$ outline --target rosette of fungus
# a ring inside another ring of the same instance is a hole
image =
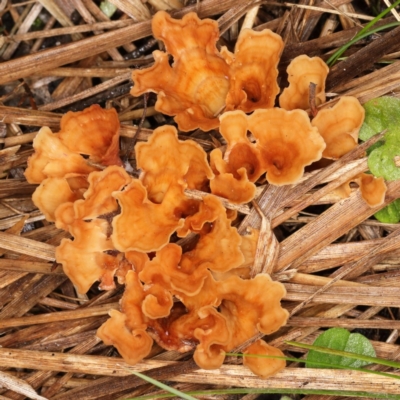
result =
[[[274,106],[276,97],[279,92],[279,87],[277,83],[278,73],[277,67],[284,45],[281,37],[268,29],[258,32],[248,29],[244,29],[240,33],[235,46],[234,54],[229,54],[225,47],[220,51],[230,65],[230,85],[228,94],[226,98],[226,110],[241,110],[245,112],[251,112],[257,109],[271,108]]]
[[[184,226],[184,218],[195,213],[198,208],[198,202],[188,199],[184,194],[184,188],[201,189],[214,176],[207,162],[206,154],[200,146],[190,139],[184,142],[178,140],[176,129],[171,126],[164,126],[154,130],[153,134],[147,143],[138,143],[135,149],[136,153],[137,165],[141,170],[140,180],[135,180],[122,192],[114,193],[121,207],[121,214],[114,218],[112,240],[119,251],[128,251],[133,250],[147,252],[159,250],[168,243],[172,234]],[[142,234],[148,230],[150,225],[153,233],[147,235]]]
[[[274,108],[265,110],[256,110],[253,114],[248,117],[248,128],[253,135],[257,140],[257,147],[260,152],[261,165],[267,173],[266,177],[269,183],[276,185],[284,185],[297,183],[303,175],[305,166],[309,165],[313,162],[317,161],[322,157],[322,153],[325,148],[325,142],[315,127],[311,126],[307,113],[302,110],[285,111],[284,109]]]
[[[43,127],[35,139],[33,145],[35,152],[28,160],[28,167],[24,173],[29,183],[40,183],[33,196],[33,201],[44,214],[48,221],[55,221],[55,210],[63,203],[74,201],[81,198],[88,185],[86,178],[89,173],[98,169],[88,163],[82,155],[88,156],[90,161],[104,165],[122,165],[119,156],[119,121],[115,109],[105,110],[96,104],[80,112],[69,112],[60,119],[61,130],[54,135],[48,127]]]
[[[247,136],[248,128],[248,123],[247,116],[241,111],[225,112],[220,118],[220,132],[227,142],[227,148],[223,158],[221,150],[217,149],[213,150],[210,155],[210,163],[216,177],[210,181],[210,186],[212,193],[228,199],[234,203],[245,203],[250,201],[254,198],[256,189],[254,182],[266,171],[261,167],[260,158],[260,153],[256,145],[250,142]]]
[[[219,368],[223,363],[226,352],[245,342],[259,332],[269,334],[274,332],[287,322],[288,312],[280,307],[280,301],[285,293],[284,285],[272,281],[267,275],[262,274],[251,280],[243,280],[236,275],[221,281],[215,281],[209,274],[205,281],[204,287],[199,293],[191,295],[181,293],[171,288],[168,275],[164,275],[161,270],[150,277],[143,270],[139,275],[140,280],[134,271],[128,272],[126,289],[121,302],[121,312],[112,311],[111,318],[98,330],[97,335],[108,344],[112,344],[117,347],[127,363],[135,364],[150,352],[149,337],[153,338],[162,348],[184,352],[195,348],[194,361],[203,369]],[[252,371],[261,376],[265,377],[283,368],[284,364],[280,362],[266,371],[265,363],[251,367]],[[159,263],[168,262],[163,260],[169,251],[165,248],[157,253],[158,261],[148,261],[145,269],[158,268]],[[175,302],[168,316],[161,317],[170,307],[171,301],[163,302],[172,294],[182,301]],[[278,350],[267,345],[269,354],[283,354]],[[144,345],[146,341],[145,351],[134,351]],[[250,347],[249,352],[255,351]],[[266,353],[264,348],[261,353]],[[146,283],[142,284],[143,279]]]
[[[325,102],[325,82],[329,71],[328,67],[323,60],[318,57],[311,58],[305,55],[301,55],[292,60],[287,69],[289,85],[289,87],[285,88],[280,96],[279,101],[280,107],[288,110],[301,109],[306,110],[310,108],[309,99],[309,88],[311,83],[316,84],[315,93],[315,105],[317,106]]]
[[[195,13],[189,13],[180,20],[173,19],[166,12],[160,11],[153,17],[152,26],[154,37],[164,42],[167,52],[153,51],[155,64],[147,69],[134,71],[132,76],[134,83],[131,93],[135,97],[147,92],[154,92],[158,94],[155,109],[167,115],[174,115],[179,128],[184,132],[198,128],[206,131],[219,126],[218,115],[226,108],[230,110],[240,109],[249,112],[261,107],[272,107],[279,89],[276,82],[278,74],[277,65],[284,45],[281,37],[268,30],[257,32],[245,30],[239,35],[234,55],[226,49],[218,51],[215,45],[219,37],[218,22],[209,19],[200,20]],[[172,66],[169,65],[168,53],[173,56],[174,62]]]
[[[66,274],[76,286],[80,293],[86,293],[94,282],[100,281],[100,289],[109,289],[115,286],[113,278],[123,260],[120,254],[107,254],[108,251],[115,251],[115,247],[110,238],[111,231],[110,226],[110,220],[118,208],[117,200],[111,195],[115,191],[119,191],[131,182],[131,178],[121,166],[111,166],[102,171],[93,172],[88,176],[89,188],[84,194],[84,199],[64,203],[56,210],[55,217],[57,226],[70,232],[75,240],[63,239],[56,250],[56,260],[61,263]]]
[[[364,121],[365,111],[359,102],[355,97],[347,96],[343,96],[332,108],[320,110],[317,115],[312,121],[312,125],[316,127],[326,142],[326,148],[323,153],[323,158],[335,159],[339,158],[357,146],[358,136],[359,131]]]

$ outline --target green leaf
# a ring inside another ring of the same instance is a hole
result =
[[[364,104],[365,112],[365,118],[364,123],[360,131],[359,136],[361,140],[367,140],[375,134],[384,130],[387,130],[384,141],[379,142],[368,150],[368,166],[372,174],[378,177],[383,177],[387,180],[395,180],[400,179],[400,170],[395,163],[395,157],[400,155],[400,99],[386,96],[380,98],[374,99]]]
[[[378,177],[383,177],[387,180],[396,180],[400,179],[400,168],[396,166],[395,161],[395,157],[400,155],[400,145],[396,146],[386,142],[385,144],[378,148],[373,150],[368,157],[368,167],[372,174]]]
[[[117,9],[117,7],[113,4],[106,0],[105,0],[101,2],[100,7],[100,8],[105,15],[110,18],[114,14]]]
[[[319,336],[314,343],[313,346],[325,347],[331,349],[344,351],[370,357],[375,357],[375,351],[369,340],[362,335],[357,333],[351,333],[345,329],[341,328],[331,328]],[[318,362],[322,362],[330,364],[334,364],[346,367],[352,367],[359,368],[369,364],[368,362],[358,359],[353,359],[339,355],[322,353],[314,350],[310,350],[307,356],[306,362],[306,366],[311,368],[318,367]]]
[[[377,133],[382,131],[385,129],[389,129],[384,139],[391,141],[391,140],[400,141],[400,99],[387,96],[371,100],[364,104],[365,114],[365,118],[364,123],[359,133],[360,139],[364,141],[368,139]]]
[[[383,223],[398,223],[400,220],[400,199],[397,199],[381,210],[374,214],[375,218],[379,221]]]

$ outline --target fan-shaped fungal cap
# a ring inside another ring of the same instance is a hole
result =
[[[95,220],[91,221],[75,220],[72,226],[69,227],[69,231],[73,236],[75,240],[63,239],[56,250],[56,260],[63,265],[63,269],[65,273],[78,289],[79,293],[85,294],[94,282],[101,280],[103,275],[108,271],[104,267],[108,260],[103,257],[107,257],[106,251],[115,249],[107,235],[108,222],[104,220]]]
[[[278,61],[283,48],[283,41],[279,36],[268,30],[257,32],[244,29],[239,36],[234,55],[224,48],[220,54],[215,45],[219,35],[217,23],[209,19],[201,20],[193,13],[186,14],[182,20],[174,20],[166,12],[159,12],[154,16],[152,26],[155,37],[164,41],[167,51],[175,58],[172,67],[169,65],[168,54],[158,51],[152,52],[156,63],[150,68],[133,72],[134,87],[130,93],[135,96],[151,91],[158,94],[156,106],[157,110],[168,115],[174,115],[180,130],[187,131],[199,128],[206,131],[219,126],[218,115],[226,107],[228,111],[238,109],[249,112],[261,107],[272,107],[279,89],[276,81],[278,73],[277,68]]]
[[[118,115],[115,109],[104,109],[96,104],[79,112],[69,112],[63,116],[60,123],[61,129],[58,135],[60,139],[67,148],[73,152],[88,155],[92,161],[105,165],[122,165],[119,155],[119,122]]]
[[[338,195],[343,198],[349,197],[351,193],[350,183],[354,182],[358,184],[361,195],[364,200],[370,207],[374,207],[382,205],[384,203],[387,187],[385,181],[383,177],[378,178],[370,174],[361,173],[343,184],[334,190],[334,193]]]
[[[44,215],[47,221],[51,222],[55,222],[55,213],[58,207],[63,204],[69,202],[73,202],[82,198],[82,192],[79,190],[74,190],[71,187],[67,178],[46,178],[36,189],[32,196],[32,199],[34,203]],[[85,177],[82,177],[81,188],[87,188],[87,183]]]
[[[276,185],[294,184],[300,180],[304,172],[304,167],[320,159],[326,144],[316,128],[311,126],[307,113],[302,110],[287,111],[277,108],[264,110],[256,110],[248,119],[248,123],[249,129],[257,140],[257,147],[261,154],[261,162],[262,166],[267,172],[267,179],[269,183]]]
[[[121,208],[121,213],[113,219],[112,225],[113,229],[112,239],[116,249],[123,252],[133,250],[145,252],[157,251],[166,245],[169,241],[171,235],[179,228],[183,226],[184,220],[174,212],[181,204],[184,197],[183,190],[179,184],[171,185],[165,194],[161,204],[152,203],[148,198],[146,189],[139,180],[133,180],[126,188],[123,192],[115,192],[114,196],[117,200]]]
[[[140,279],[147,285],[158,284],[171,291],[183,293],[189,296],[193,296],[199,293],[207,276],[206,268],[190,268],[192,269],[183,268],[179,265],[182,253],[182,248],[176,244],[170,243],[156,253],[156,257],[146,263],[145,267],[139,275]]]
[[[199,127],[204,130],[209,130],[218,126],[217,116],[225,104],[225,99],[229,86],[229,68],[225,61],[220,55],[215,45],[219,35],[217,23],[208,19],[201,21],[194,12],[184,16],[182,20],[172,19],[166,12],[160,11],[153,17],[152,24],[153,31],[156,38],[164,41],[168,52],[174,56],[174,65],[170,67],[167,54],[159,51],[153,52],[155,64],[148,69],[133,72],[134,85],[131,91],[132,95],[137,96],[148,91],[159,93],[156,105],[157,110],[168,115],[176,115],[176,120],[181,130],[187,131]]]
[[[132,179],[122,167],[116,166],[111,166],[101,171],[96,171],[91,173],[88,178],[89,186],[88,190],[83,195],[84,199],[76,201],[74,205],[75,218],[89,220],[100,216],[106,214],[114,212],[118,209],[118,205],[115,199],[111,194],[115,191],[120,191],[122,188],[130,183]]]
[[[197,189],[201,190],[206,183],[214,176],[207,162],[207,156],[203,149],[195,142],[191,140],[182,141],[178,140],[176,127],[166,125],[155,129],[153,133],[147,142],[137,144],[135,148],[137,167],[143,170],[140,178],[147,189],[149,198],[156,203],[161,203],[166,192],[171,183],[180,183],[191,189]]]
[[[263,340],[258,340],[247,348],[244,352],[243,364],[250,369],[253,373],[262,378],[267,378],[279,372],[284,369],[286,364],[285,360],[268,358],[246,356],[246,354],[256,355],[263,356],[273,356],[284,357],[284,354],[278,349],[274,347],[269,345]]]
[[[250,201],[255,197],[256,188],[253,183],[266,171],[261,168],[260,157],[260,153],[255,144],[251,143],[247,137],[248,127],[247,115],[241,111],[225,112],[220,118],[220,132],[227,142],[227,148],[223,159],[220,149],[213,150],[210,155],[210,163],[216,177],[210,181],[210,187],[213,194],[223,197],[234,203],[245,203]]]
[[[323,60],[318,57],[311,58],[305,55],[301,55],[292,60],[287,69],[289,85],[289,87],[284,89],[279,99],[280,108],[281,107],[287,110],[301,109],[306,110],[310,108],[309,101],[309,89],[310,83],[314,83],[316,86],[315,97],[316,105],[318,106],[326,101],[325,92],[325,81],[329,71],[328,67]]]
[[[111,310],[109,314],[111,318],[106,321],[97,331],[97,336],[107,345],[114,345],[127,363],[134,365],[141,361],[146,356],[150,353],[152,347],[153,341],[145,330],[138,328],[131,331],[126,325],[126,315],[116,310]]]
[[[222,301],[219,307],[222,315],[226,318],[229,330],[232,332],[232,338],[227,347],[227,351],[243,343],[255,335],[259,331],[265,334],[270,334],[278,330],[281,326],[285,325],[289,315],[287,310],[283,309],[280,304],[281,300],[286,293],[284,286],[278,282],[273,282],[268,274],[259,274],[254,279],[248,280],[243,280],[236,276],[232,276],[226,280],[218,282],[218,289],[219,295]]]
[[[278,73],[277,67],[284,45],[282,38],[268,29],[258,32],[249,29],[245,29],[240,32],[236,45],[230,72],[231,77],[229,90],[226,100],[226,107],[227,111],[234,110],[242,110],[245,112],[250,112],[262,108],[270,108],[274,106],[276,96],[279,92],[279,87],[277,83]]]
[[[312,125],[318,128],[318,130],[326,143],[326,147],[323,153],[323,157],[333,159],[337,159],[356,147],[358,139],[358,134],[364,120],[365,111],[359,102],[355,97],[345,96],[340,98],[337,104],[332,108],[319,111],[317,115],[312,121]]]
[[[206,306],[199,309],[197,313],[201,321],[208,319],[207,324],[199,324],[200,326],[194,329],[193,335],[199,342],[193,355],[193,359],[200,368],[205,369],[214,369],[218,368],[222,365],[225,358],[225,353],[224,348],[230,340],[230,333],[227,326],[226,320],[213,306]]]
[[[85,293],[96,280],[101,280],[100,288],[109,289],[115,286],[113,279],[114,275],[123,261],[122,257],[116,257],[103,252],[110,250],[115,250],[110,238],[110,222],[107,218],[107,214],[114,212],[118,209],[118,205],[111,193],[122,188],[132,180],[122,167],[111,166],[102,171],[94,172],[88,176],[89,186],[83,198],[74,202],[65,202],[58,207],[55,213],[55,220],[58,227],[69,231],[75,237],[74,241],[64,239],[56,252],[57,260],[63,264],[64,271],[76,285],[81,293]]]
[[[385,181],[383,177],[378,178],[370,174],[361,173],[356,181],[359,185],[362,197],[365,201],[370,207],[374,207],[382,205],[384,203],[387,187]]]
[[[221,272],[225,272],[242,264],[244,260],[243,254],[240,249],[241,237],[238,233],[236,228],[231,226],[232,221],[227,216],[226,211],[218,199],[209,195],[208,200],[214,211],[215,218],[210,226],[205,226],[199,233],[200,237],[194,249],[183,254],[180,262],[181,268],[191,271],[203,265],[213,271]]]
[[[54,135],[48,127],[42,127],[33,142],[35,152],[28,160],[28,166],[24,173],[29,183],[41,183],[44,179],[53,177],[62,178],[71,173],[82,175],[86,175],[97,169],[88,165],[83,157],[75,152],[70,150],[60,139],[55,133]]]

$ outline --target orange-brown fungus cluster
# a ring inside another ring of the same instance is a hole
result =
[[[115,109],[105,110],[96,104],[83,111],[77,113],[69,112],[61,118],[61,131],[54,135],[48,127],[43,127],[38,134],[33,143],[35,153],[29,160],[25,175],[28,182],[41,184],[33,196],[35,203],[50,222],[55,220],[54,214],[59,205],[69,201],[74,201],[81,198],[88,186],[87,175],[98,169],[87,161],[82,155],[88,156],[90,162],[105,165],[122,165],[119,156],[119,120]]]
[[[248,116],[242,111],[227,112],[220,117],[221,122],[220,131],[227,142],[228,146],[223,159],[220,149],[216,149],[211,152],[211,165],[216,176],[210,183],[212,193],[226,198],[235,203],[244,203],[253,199],[256,188],[254,183],[262,174],[267,173],[266,177],[269,183],[276,185],[283,185],[297,183],[303,175],[304,167],[320,159],[325,148],[325,142],[316,128],[312,126],[306,112],[302,110],[287,111],[279,108],[271,108],[271,109],[259,110]],[[252,144],[247,135],[249,130],[257,141]]]
[[[153,51],[155,63],[152,67],[142,70],[135,70],[133,74],[134,86],[130,94],[137,96],[146,92],[154,92],[158,94],[156,109],[164,114],[176,116],[175,120],[181,130],[187,131],[199,128],[206,131],[219,126],[218,115],[224,110],[242,110],[248,113],[256,109],[273,107],[279,88],[277,84],[277,66],[284,45],[281,37],[268,30],[257,32],[245,30],[239,35],[234,54],[224,47],[219,52],[215,44],[219,38],[218,22],[209,19],[200,20],[195,13],[189,13],[180,20],[173,19],[165,12],[159,12],[153,17],[152,26],[154,37],[164,42],[167,52]],[[169,65],[169,53],[173,58],[173,66]]]
[[[241,236],[234,225],[237,214],[223,206],[217,195],[236,203],[250,202],[256,194],[255,183],[265,174],[267,181],[274,185],[296,184],[303,177],[304,167],[325,157],[337,159],[356,146],[364,111],[356,99],[344,96],[334,107],[321,111],[311,122],[307,113],[310,83],[316,84],[315,101],[317,105],[325,101],[324,91],[327,68],[321,59],[302,56],[294,60],[288,68],[289,86],[280,97],[280,108],[274,106],[279,89],[277,82],[277,66],[283,46],[282,38],[268,30],[257,32],[242,30],[233,53],[215,48],[219,33],[216,21],[200,19],[192,12],[180,20],[173,19],[164,11],[153,16],[153,35],[164,42],[167,52],[154,51],[155,64],[151,68],[133,72],[134,86],[131,93],[137,95],[150,91],[158,93],[156,109],[166,114],[174,116],[181,130],[220,128],[220,132],[227,144],[225,152],[215,148],[210,155],[210,162],[201,146],[191,140],[179,141],[175,126],[162,126],[155,129],[148,142],[135,145],[135,157],[140,176],[135,179],[125,171],[119,158],[119,123],[116,111],[93,106],[81,112],[67,114],[61,119],[61,131],[55,134],[43,127],[34,142],[35,153],[29,160],[26,175],[28,181],[39,185],[32,198],[49,221],[54,221],[57,227],[68,231],[72,239],[63,239],[56,251],[56,258],[80,293],[86,293],[97,280],[104,291],[115,287],[115,279],[126,288],[118,311],[114,309],[97,334],[105,343],[114,345],[128,363],[136,364],[149,354],[154,341],[165,349],[183,352],[192,350],[197,364],[203,369],[218,368],[223,363],[226,353],[242,345],[259,333],[270,334],[286,323],[288,312],[279,305],[285,293],[284,286],[263,273],[250,278],[258,241],[258,230],[253,230],[248,236]],[[252,357],[253,354],[282,356],[281,351],[260,340],[246,348],[244,362],[255,374],[265,378],[284,368],[284,361]],[[372,206],[383,203],[385,186],[383,180],[364,174],[355,178],[366,201]],[[201,200],[193,200],[186,195],[187,188],[205,192]],[[348,183],[341,191],[350,191]],[[170,66],[169,54],[174,57]]]
[[[185,189],[206,190],[214,176],[205,151],[192,140],[179,141],[175,127],[169,126],[157,127],[147,142],[137,144],[135,148],[137,166],[142,173],[136,180],[124,170],[114,148],[119,126],[115,111],[92,107],[84,112],[67,114],[62,121],[60,133],[54,134],[44,127],[35,141],[36,153],[30,158],[27,175],[32,182],[40,183],[33,200],[45,213],[50,213],[57,227],[69,232],[73,239],[63,239],[56,251],[56,258],[79,292],[86,293],[97,280],[101,290],[108,290],[115,287],[115,278],[126,287],[121,303],[121,310],[110,311],[110,318],[98,331],[98,336],[107,344],[113,344],[128,363],[135,364],[148,355],[155,340],[162,348],[182,351],[194,350],[194,359],[201,368],[217,368],[223,363],[226,353],[261,332],[267,334],[274,332],[287,322],[288,314],[279,304],[286,291],[280,283],[274,282],[264,273],[249,281],[249,269],[253,261],[258,236],[256,231],[247,237],[242,237],[232,225],[237,213],[228,212],[218,198],[209,193],[202,201],[189,199],[185,194]],[[190,234],[198,237],[184,249],[170,238],[184,238]],[[284,365],[271,366],[270,375],[282,369]],[[102,132],[107,135],[108,140],[95,137]],[[96,170],[97,164],[103,164],[102,170]],[[79,135],[83,135],[84,139],[79,145]],[[82,156],[89,155],[89,163]],[[60,190],[63,184],[68,190]],[[105,121],[111,117],[110,125]]]

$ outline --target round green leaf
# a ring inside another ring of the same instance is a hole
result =
[[[374,214],[375,218],[379,221],[383,223],[398,223],[400,220],[400,199],[397,199],[381,210]]]
[[[364,141],[367,140],[374,135],[388,128],[388,133],[386,137],[391,137],[391,139],[400,140],[400,99],[395,98],[393,97],[385,96],[383,97],[371,100],[364,104],[365,114],[365,118],[364,123],[359,133],[359,138]]]
[[[400,168],[396,166],[395,161],[395,156],[400,156],[400,145],[396,146],[390,144],[386,142],[383,146],[375,149],[371,152],[368,158],[368,167],[372,174],[378,177],[384,177],[385,180],[395,180],[400,179]]]
[[[341,328],[331,328],[319,336],[312,345],[349,352],[372,357],[375,357],[375,350],[367,338],[360,334],[356,333],[351,333],[345,329]],[[327,367],[319,367],[318,363],[320,362],[339,365],[346,367],[352,367],[359,368],[368,364],[366,361],[344,357],[337,355],[323,353],[319,351],[310,350],[306,359],[306,366],[312,368],[329,368]]]

